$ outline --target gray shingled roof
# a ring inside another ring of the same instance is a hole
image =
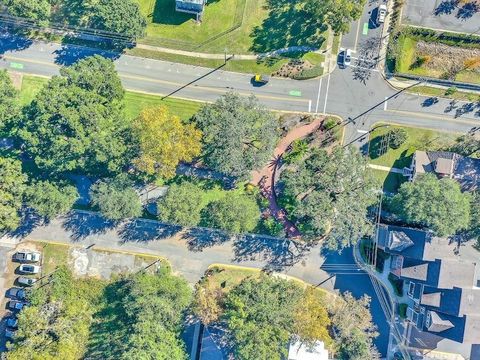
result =
[[[438,288],[450,289],[454,287],[473,287],[476,271],[476,263],[454,259],[441,259],[441,265],[440,270],[438,278]]]
[[[412,240],[405,232],[401,231],[391,231],[390,234],[388,248],[392,250],[401,251],[409,247],[414,245],[414,242]]]
[[[427,280],[428,270],[428,263],[424,263],[404,268],[401,269],[401,276],[404,277],[417,280],[426,281]]]
[[[435,307],[439,307],[441,302],[441,298],[442,296],[441,292],[434,292],[436,293],[432,293],[426,294],[427,293],[422,294],[421,300],[421,304]]]
[[[429,331],[434,332],[441,332],[451,328],[455,326],[448,320],[445,320],[440,317],[437,313],[433,311],[429,311],[427,316],[428,318],[427,322],[429,322],[427,328]]]

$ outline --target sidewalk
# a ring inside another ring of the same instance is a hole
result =
[[[368,167],[372,169],[389,172],[401,174],[403,175],[405,170],[396,168],[372,164],[368,164]]]

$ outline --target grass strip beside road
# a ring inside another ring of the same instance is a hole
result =
[[[415,86],[406,90],[411,93],[421,95],[435,97],[440,97],[457,100],[463,101],[467,101],[471,102],[480,101],[480,94],[471,92],[457,91],[452,94],[448,95],[445,94],[446,90],[447,89],[428,86]]]
[[[198,110],[202,106],[201,102],[185,100],[171,97],[164,99],[160,96],[130,91],[126,91],[125,98],[125,110],[126,116],[130,119],[135,118],[143,108],[164,105],[168,107],[172,113],[178,116],[183,120],[189,120]],[[46,78],[26,75],[23,78],[21,90],[19,96],[21,105],[26,105],[30,103],[41,89],[48,81],[50,79]]]

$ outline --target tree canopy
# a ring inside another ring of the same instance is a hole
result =
[[[225,312],[224,317],[233,336],[235,357],[241,360],[250,360],[265,359],[280,360],[287,356],[287,348],[294,322],[294,314],[303,292],[301,288],[292,282],[264,276],[259,279],[247,278],[229,292],[225,301]]]
[[[67,213],[72,207],[78,197],[77,189],[73,186],[60,183],[56,183],[49,181],[38,181],[27,188],[26,195],[27,204],[35,210],[39,215],[49,219],[51,219],[59,215]]]
[[[425,226],[432,230],[440,236],[445,236],[455,234],[458,230],[468,229],[470,222],[470,195],[467,193],[462,193],[460,186],[455,180],[447,178],[439,179],[433,174],[425,174],[419,176],[412,182],[405,182],[400,188],[398,193],[392,198],[392,207],[395,213],[397,214],[407,222],[412,224]]]
[[[357,242],[359,238],[370,233],[371,229],[371,224],[367,217],[367,209],[375,200],[375,183],[367,171],[365,158],[355,149],[349,148],[335,147],[331,153],[321,149],[315,149],[307,159],[297,166],[283,171],[281,175],[281,181],[284,187],[281,201],[285,203],[287,210],[306,239],[316,239],[327,234],[326,245],[333,249],[339,249]]]
[[[313,15],[319,20],[316,21],[327,23],[336,34],[345,33],[349,30],[351,22],[357,19],[361,16],[366,0],[305,0],[305,10],[309,13]]]
[[[236,194],[227,194],[225,197],[219,200],[211,202],[205,209],[205,217],[206,225],[210,227],[222,229],[233,234],[240,234],[254,230],[258,223],[260,218],[260,209],[254,198],[249,196]]]
[[[79,61],[70,68],[61,70],[61,75],[53,77],[25,110],[24,121],[19,133],[25,143],[25,147],[40,169],[52,172],[77,171],[94,175],[118,173],[131,159],[130,123],[124,118],[122,101],[123,91],[120,87],[120,81],[111,61],[99,56],[94,56]]]
[[[183,124],[178,116],[170,114],[168,108],[164,106],[144,109],[133,123],[134,130],[139,140],[139,157],[133,161],[138,169],[151,175],[156,174],[161,177],[166,178],[170,178],[174,176],[177,165],[181,162],[190,162],[195,157],[199,155],[201,150],[201,132],[195,128],[193,124]]]
[[[139,196],[132,186],[132,183],[124,176],[122,175],[115,178],[99,181],[91,187],[90,194],[92,205],[98,208],[104,217],[111,220],[118,220],[136,217],[140,216],[142,212],[142,207]]]
[[[0,73],[0,130],[12,119],[16,116],[18,116],[18,110],[17,96],[18,94],[12,83],[12,82],[6,70],[1,70]]]
[[[50,17],[51,9],[51,5],[49,0],[3,0],[6,6],[9,13],[14,16],[26,18],[30,20],[38,21],[40,25],[47,25]]]
[[[205,104],[195,116],[196,125],[203,131],[203,139],[204,157],[206,165],[225,174],[242,178],[248,178],[252,170],[264,165],[272,154],[278,138],[276,120],[273,114],[262,107],[255,97],[244,98],[235,93],[229,93],[219,98],[214,104]]]
[[[193,226],[198,225],[201,219],[201,211],[203,207],[201,189],[197,186],[189,182],[183,182],[179,184],[172,184],[169,188],[166,195],[160,198],[157,203],[158,211],[158,216],[161,221],[187,226]]]
[[[91,24],[96,28],[136,38],[144,35],[147,23],[145,17],[141,14],[139,4],[132,0],[100,0],[93,3],[90,10],[92,15]]]
[[[19,210],[21,209],[27,178],[22,172],[21,163],[20,161],[8,158],[0,157],[0,232],[13,230],[17,228],[20,222]]]

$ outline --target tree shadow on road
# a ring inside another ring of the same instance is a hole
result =
[[[246,235],[236,239],[234,243],[234,250],[235,256],[234,261],[238,262],[247,261],[260,261],[265,262],[264,270],[269,271],[281,271],[296,264],[303,259],[310,249],[313,244],[301,244],[288,239],[279,239],[254,235]]]
[[[152,221],[148,221],[140,219],[133,219],[123,224],[119,230],[119,235],[123,243],[130,242],[147,242],[169,238],[174,236],[182,230],[182,227],[177,225],[168,224]]]
[[[456,18],[463,20],[466,20],[474,16],[480,9],[480,5],[479,5],[475,3],[466,3],[459,9],[457,15],[456,13]]]
[[[219,230],[202,228],[191,228],[186,231],[183,237],[187,241],[188,247],[190,251],[199,252],[203,251],[204,248],[210,247],[221,244],[230,240],[232,236]]]
[[[25,38],[21,36],[4,31],[0,31],[0,54],[4,54],[9,51],[21,51],[26,49],[34,43],[31,39]]]
[[[19,238],[23,238],[29,235],[35,228],[44,224],[44,218],[40,216],[30,209],[23,209],[21,215],[21,219],[20,226],[16,229],[8,233],[8,237]]]
[[[452,13],[456,8],[458,3],[458,0],[444,0],[435,8],[434,13],[435,16],[444,15],[448,15]]]
[[[69,66],[80,60],[90,56],[97,55],[104,57],[113,61],[117,59],[121,56],[121,52],[113,51],[109,51],[100,49],[90,48],[82,46],[71,44],[63,44],[62,47],[54,52],[55,56],[55,63],[59,65]]]
[[[63,224],[64,229],[71,232],[71,237],[73,241],[79,241],[89,236],[97,234],[101,234],[115,227],[117,223],[113,221],[104,219],[100,214],[87,212],[73,211],[66,215]]]

